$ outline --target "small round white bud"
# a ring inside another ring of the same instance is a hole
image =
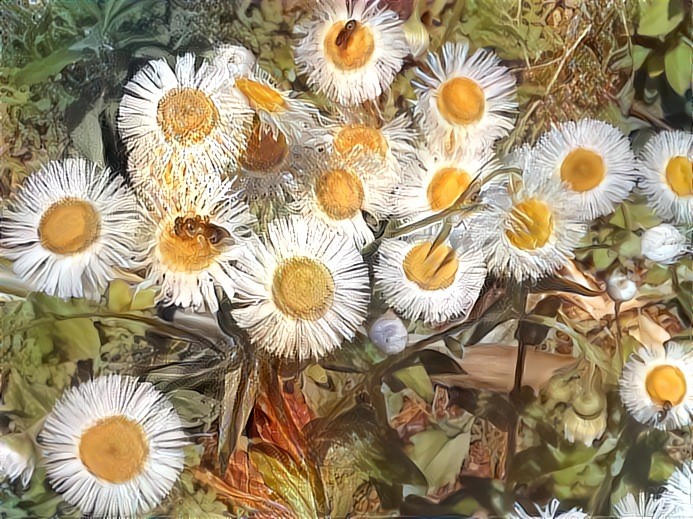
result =
[[[372,342],[384,353],[388,355],[394,355],[403,351],[407,345],[408,333],[404,323],[397,317],[393,311],[389,310],[385,314],[376,320],[371,326],[369,330],[368,335]]]
[[[685,235],[675,227],[669,224],[661,224],[648,230],[642,235],[641,242],[641,251],[643,256],[652,261],[662,263],[672,263],[682,254],[688,249]]]
[[[607,280],[607,293],[614,301],[621,302],[632,300],[637,293],[637,284],[626,274],[616,269]]]

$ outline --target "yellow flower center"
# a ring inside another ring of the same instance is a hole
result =
[[[82,433],[79,445],[79,457],[85,467],[97,477],[110,483],[123,483],[131,480],[141,473],[146,463],[149,453],[149,445],[142,427],[135,422],[123,416],[113,416],[101,420]]]
[[[316,184],[316,196],[317,202],[322,211],[331,218],[337,220],[349,218],[353,216],[359,211],[362,206],[364,198],[364,190],[360,179],[354,173],[340,169],[334,169],[323,174],[318,180]]]
[[[100,217],[93,205],[86,201],[74,198],[66,198],[51,205],[44,213],[39,223],[38,234],[43,247],[54,253],[67,255],[81,252],[87,249],[99,236],[100,228]]]
[[[666,179],[669,186],[678,196],[683,197],[693,196],[693,163],[687,157],[681,156],[677,156],[670,159],[666,167]]]
[[[385,157],[388,149],[388,144],[380,131],[375,128],[364,126],[350,125],[341,129],[335,138],[334,143],[335,148],[339,153],[346,154],[359,147],[362,154],[364,152]]]
[[[606,168],[603,160],[601,156],[593,151],[582,148],[576,148],[569,153],[562,162],[560,172],[562,181],[566,182],[570,185],[571,189],[577,192],[583,192],[591,190],[598,186],[604,179],[606,175]]]
[[[169,141],[174,140],[184,146],[194,145],[204,140],[216,126],[219,120],[219,113],[217,107],[207,94],[195,88],[171,89],[159,102],[157,110],[157,122],[165,137]]]
[[[553,231],[553,216],[547,203],[534,199],[528,199],[518,203],[511,209],[509,222],[510,228],[505,231],[508,238],[514,247],[525,250],[533,250],[543,247],[548,241]]]
[[[272,287],[273,300],[280,311],[289,317],[315,321],[323,317],[332,304],[335,291],[334,282],[331,274],[325,265],[314,259],[303,257],[295,257],[281,263],[274,272]]]
[[[481,87],[471,79],[462,77],[457,77],[444,82],[440,87],[437,100],[438,109],[442,116],[449,122],[458,125],[465,125],[474,123],[480,120],[484,114],[485,104],[485,96]]]
[[[403,262],[403,269],[407,278],[418,285],[422,290],[438,290],[448,288],[454,281],[459,265],[457,254],[450,246],[441,243],[433,250],[433,242],[426,241],[415,246],[407,253]]]
[[[668,402],[672,405],[677,405],[681,403],[686,395],[687,387],[685,375],[679,368],[671,365],[662,365],[654,368],[647,374],[646,381],[646,389],[648,394],[654,403],[661,406]]]
[[[368,63],[374,51],[375,45],[373,34],[370,28],[358,22],[354,22],[356,27],[350,32],[346,27],[347,21],[338,21],[328,30],[324,40],[324,50],[325,54],[333,63],[339,69],[348,71],[361,68]]]
[[[433,211],[441,211],[450,207],[462,194],[468,188],[473,178],[465,171],[461,169],[449,167],[445,167],[437,171],[432,178],[427,189],[427,196],[430,206]]]
[[[256,111],[261,110],[272,113],[282,112],[286,110],[286,102],[279,92],[275,89],[262,83],[245,78],[240,78],[235,81],[236,86],[243,94],[247,98],[250,105]]]
[[[157,247],[162,263],[170,270],[176,272],[192,273],[199,272],[209,267],[215,259],[222,251],[210,242],[211,234],[206,227],[190,232],[182,225],[177,228],[173,222],[161,233]]]
[[[243,159],[243,166],[247,169],[254,172],[264,172],[268,170],[272,170],[282,164],[285,160],[289,152],[289,148],[284,134],[278,131],[275,137],[268,128],[261,129],[261,124],[257,120],[247,144]]]

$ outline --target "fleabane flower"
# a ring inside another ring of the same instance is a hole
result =
[[[661,500],[644,492],[639,492],[637,497],[632,494],[628,494],[622,498],[619,502],[614,505],[614,510],[619,519],[627,518],[652,519],[663,517],[660,513],[661,511]]]
[[[306,75],[309,85],[332,100],[345,105],[354,105],[370,99],[375,99],[390,85],[402,66],[404,58],[409,52],[403,29],[403,23],[393,11],[381,8],[378,3],[365,0],[328,0],[319,3],[311,13],[310,18],[295,27],[295,31],[301,38],[295,49],[295,61],[300,72]]]
[[[567,202],[573,206],[574,212],[581,220],[586,221],[611,213],[628,195],[638,179],[635,159],[626,136],[618,129],[605,122],[589,119],[583,119],[559,124],[541,137],[532,152],[533,161],[524,175],[524,182],[529,190],[540,188],[547,183],[562,185],[567,195]]]
[[[471,54],[468,44],[447,43],[443,47],[441,56],[430,52],[427,59],[428,70],[417,69],[418,82],[413,83],[419,100],[414,110],[420,119],[423,131],[429,141],[450,151],[459,147],[478,147],[482,143],[492,142],[507,135],[513,127],[517,106],[515,80],[507,68],[501,65],[498,57],[492,52],[480,49]]]
[[[67,159],[51,162],[39,171],[29,176],[7,201],[0,227],[0,254],[13,261],[13,270],[23,280],[29,283],[37,290],[60,298],[81,297],[99,299],[103,289],[112,279],[128,276],[128,272],[139,268],[147,246],[148,228],[144,210],[120,177],[112,177],[110,172],[82,159]]]
[[[34,472],[36,461],[32,438],[26,433],[11,433],[0,436],[0,478],[7,478],[11,481],[19,479],[23,486],[27,486]]]
[[[676,469],[666,482],[665,489],[660,498],[660,517],[673,517],[682,518],[693,517],[693,462],[686,460],[680,468]]]
[[[646,144],[639,157],[639,171],[642,177],[639,187],[646,195],[650,204],[661,218],[676,223],[693,224],[693,133],[680,131],[664,131],[651,138]]]
[[[559,512],[560,502],[556,499],[552,499],[544,508],[535,503],[536,512],[531,512],[524,508],[519,503],[515,503],[514,508],[515,513],[510,515],[510,519],[587,519],[588,515],[584,513],[582,509],[575,507],[566,512]]]

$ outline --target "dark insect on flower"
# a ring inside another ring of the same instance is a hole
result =
[[[663,409],[658,412],[656,416],[657,421],[661,423],[665,421],[672,406],[671,402],[667,401],[665,401],[663,405]]]
[[[178,217],[175,219],[173,232],[182,239],[187,240],[195,240],[201,237],[209,241],[210,244],[215,245],[222,241],[223,239],[230,238],[230,234],[223,228],[210,223],[208,215],[204,217],[196,216],[186,218]]]
[[[354,19],[347,21],[344,27],[338,34],[336,38],[335,43],[339,48],[345,49],[351,36],[357,27],[357,23]]]

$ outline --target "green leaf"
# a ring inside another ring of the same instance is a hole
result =
[[[3,393],[4,405],[0,407],[0,412],[4,411],[11,412],[17,416],[24,429],[29,427],[42,418],[52,409],[58,397],[59,391],[55,388],[37,384],[30,384],[14,369],[12,369],[8,378],[7,387]]]
[[[610,249],[602,248],[604,249],[595,249],[592,253],[593,261],[596,268],[601,271],[606,269],[615,261],[618,256],[616,252]]]
[[[689,44],[683,40],[673,49],[668,51],[665,55],[665,72],[667,80],[671,86],[679,95],[683,96],[691,87],[691,81],[693,73],[693,50]]]
[[[637,33],[641,35],[655,37],[668,34],[683,20],[684,13],[681,9],[676,12],[669,19],[670,6],[674,6],[682,3],[677,0],[673,2],[666,0],[639,0],[640,12],[640,17],[637,29]]]
[[[13,82],[16,85],[31,85],[43,82],[47,79],[59,73],[67,66],[79,60],[83,55],[82,51],[74,50],[67,47],[56,51],[44,58],[31,62],[20,70],[14,75]]]
[[[434,389],[429,376],[425,369],[422,365],[415,365],[399,370],[393,374],[394,376],[428,402],[432,402],[434,394]]]
[[[663,452],[653,452],[648,478],[653,481],[659,481],[664,482],[670,477],[676,467],[671,457],[667,454]]]
[[[74,318],[60,321],[55,321],[54,325],[54,336],[56,340],[56,344],[67,360],[75,361],[82,360],[97,359],[99,356],[101,344],[98,332],[90,318]]]
[[[651,49],[637,45],[634,45],[632,51],[633,69],[638,70],[642,66],[646,59],[650,55]]]
[[[105,167],[104,150],[101,127],[99,119],[103,103],[100,98],[97,106],[86,114],[78,126],[71,132],[70,136],[77,150],[81,152],[84,157],[99,165],[101,167]]]
[[[445,433],[439,430],[428,430],[414,435],[410,438],[413,445],[411,459],[425,476],[430,488],[439,488],[447,484],[451,484],[455,482],[461,470],[463,462],[468,455],[470,446],[471,432],[464,432],[451,439]]]

